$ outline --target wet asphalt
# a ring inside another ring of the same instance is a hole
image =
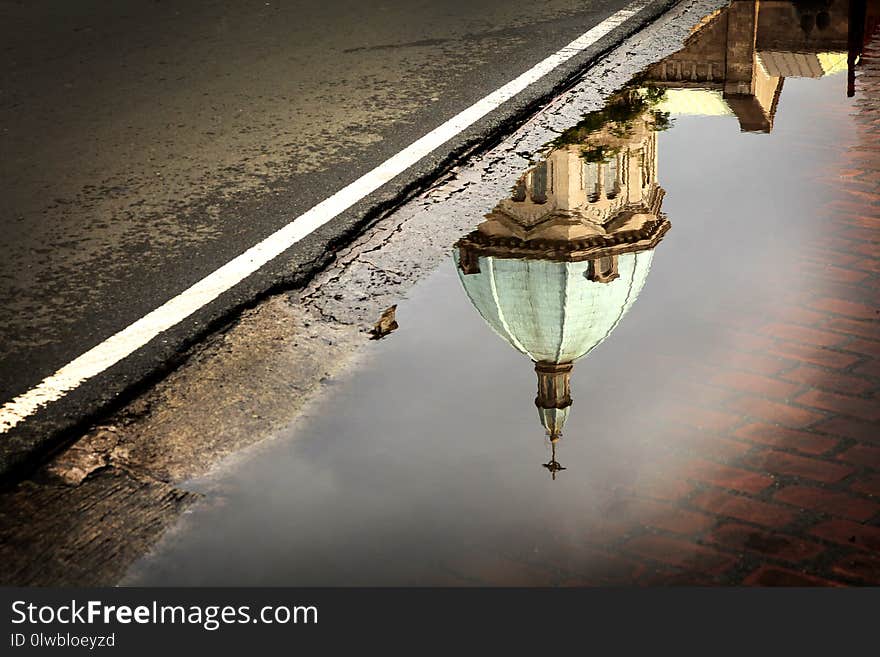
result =
[[[182,5],[160,2],[0,2],[0,153],[0,217],[5,231],[0,268],[0,397],[7,401],[186,288],[329,195],[627,4],[622,0],[577,1],[321,2],[201,2]],[[521,117],[589,61],[658,13],[666,3],[658,1],[640,16],[440,150],[193,317],[161,336],[140,352],[8,433],[0,457],[0,472],[16,464],[118,398],[120,393],[169,368],[184,347],[274,286],[301,284],[330,259],[335,248],[358,232],[376,209],[438,171],[450,153],[505,130],[511,118]]]

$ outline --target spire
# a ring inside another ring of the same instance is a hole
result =
[[[555,480],[557,472],[567,469],[556,460],[556,445],[558,438],[555,439],[551,438],[551,458],[549,462],[541,465],[550,471],[552,479]]]

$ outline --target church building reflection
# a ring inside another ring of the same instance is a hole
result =
[[[606,340],[635,302],[649,274],[654,249],[671,225],[661,211],[664,191],[657,182],[657,135],[668,126],[670,115],[736,115],[743,132],[770,132],[785,77],[821,77],[849,70],[851,94],[852,69],[867,38],[868,25],[877,25],[877,1],[851,0],[732,0],[728,6],[700,20],[682,49],[647,69],[634,85],[614,95],[602,110],[587,115],[579,124],[561,135],[543,161],[528,170],[517,182],[509,198],[500,201],[479,226],[455,245],[454,256],[462,285],[470,301],[494,332],[533,362],[537,378],[537,414],[551,445],[551,459],[544,465],[553,477],[565,468],[557,461],[556,450],[572,406],[570,377],[575,363]]]
[[[649,272],[652,252],[670,226],[660,211],[664,191],[657,183],[657,129],[666,118],[653,110],[654,100],[644,90],[629,89],[616,96],[603,110],[587,117],[581,124],[563,134],[545,160],[525,173],[517,183],[510,198],[498,203],[476,230],[456,243],[455,254],[462,286],[475,307],[496,334],[533,361],[537,379],[537,405],[539,418],[552,446],[552,459],[545,465],[554,477],[562,468],[554,454],[572,404],[570,377],[574,363],[605,341],[635,301]]]

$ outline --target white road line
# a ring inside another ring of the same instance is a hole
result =
[[[636,0],[518,77],[496,90],[419,139],[372,170],[299,216],[283,227],[148,314],[78,357],[23,394],[4,404],[0,412],[0,433],[5,433],[44,406],[63,397],[83,383],[124,359],[166,330],[176,325],[341,213],[403,172],[486,115],[564,63],[585,50],[647,6],[649,0]]]

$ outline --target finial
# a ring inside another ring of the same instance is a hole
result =
[[[556,459],[556,444],[559,438],[558,434],[555,438],[551,437],[551,460],[547,463],[541,465],[550,471],[552,479],[555,480],[557,472],[567,469],[560,464]]]

